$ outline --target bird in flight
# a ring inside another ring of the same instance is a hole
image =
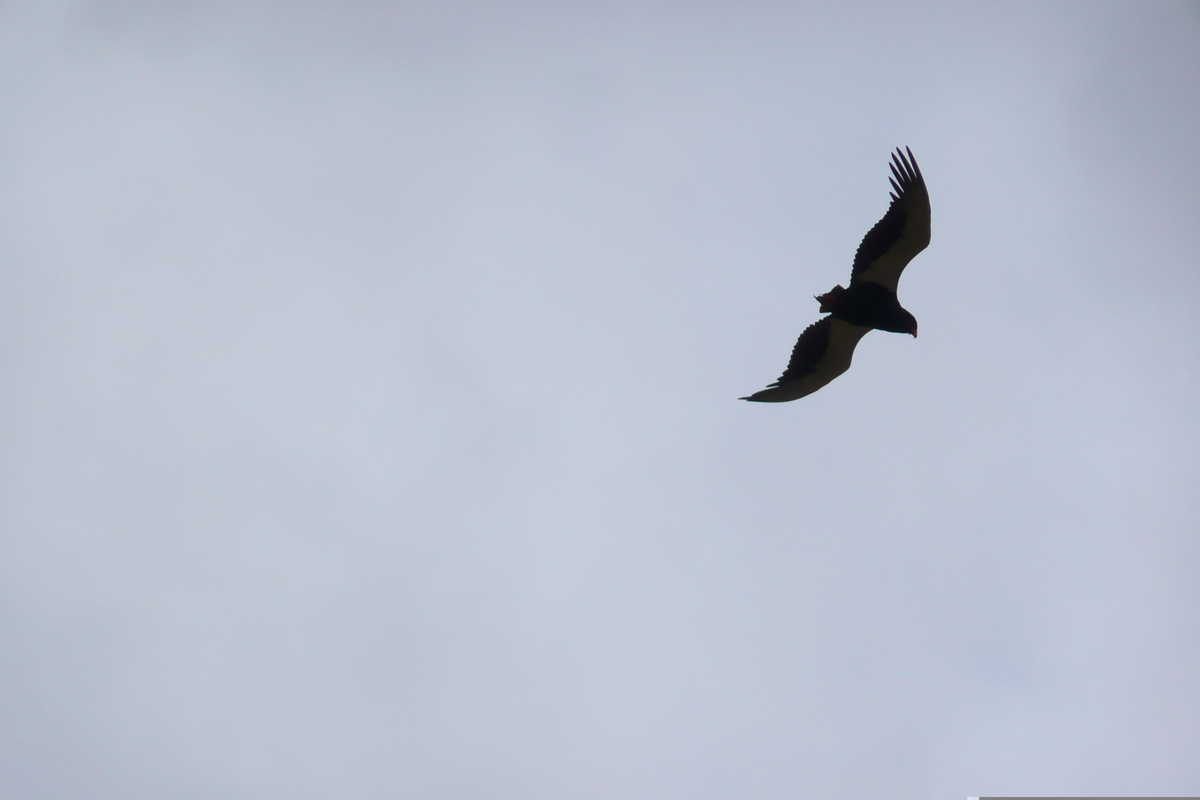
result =
[[[930,204],[925,182],[911,150],[898,150],[892,156],[891,169],[892,201],[885,215],[864,237],[856,252],[848,289],[838,285],[825,294],[816,296],[821,312],[828,314],[806,328],[797,341],[786,369],[778,380],[765,389],[740,399],[759,402],[787,402],[815,392],[849,369],[856,344],[872,329],[917,335],[917,322],[913,315],[901,306],[896,295],[898,281],[903,270],[930,242]]]

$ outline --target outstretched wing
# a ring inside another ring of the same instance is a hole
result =
[[[891,194],[892,202],[885,216],[866,234],[856,253],[852,271],[852,281],[870,281],[884,286],[895,293],[901,273],[914,256],[926,248],[930,241],[930,204],[926,186],[916,161],[908,148],[906,154],[897,148],[890,165],[894,177],[889,179],[895,191]]]
[[[797,341],[787,368],[778,380],[765,389],[742,399],[759,402],[784,402],[797,399],[818,390],[846,371],[850,366],[854,350],[858,342],[870,329],[853,325],[831,315],[824,317],[806,328]]]

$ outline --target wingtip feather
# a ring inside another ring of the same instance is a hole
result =
[[[912,165],[915,175],[918,180],[924,180],[916,160],[912,153],[910,148],[906,146],[907,153]]]
[[[897,147],[892,156],[892,161],[888,164],[895,179],[889,178],[893,186],[897,188],[898,193],[904,195],[903,189],[916,185],[923,185],[923,177],[909,146],[903,148]]]

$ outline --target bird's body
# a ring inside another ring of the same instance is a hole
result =
[[[917,335],[917,321],[899,302],[896,293],[899,276],[912,258],[926,247],[930,240],[930,208],[926,185],[910,150],[905,153],[897,150],[891,165],[894,191],[888,212],[865,236],[856,253],[849,287],[838,286],[817,298],[821,311],[829,314],[806,328],[797,341],[787,368],[779,380],[765,389],[742,399],[760,402],[784,402],[797,399],[818,390],[849,369],[857,342],[872,329]]]
[[[821,305],[821,311],[829,311],[836,317],[857,326],[901,333],[914,333],[916,322],[910,313],[901,307],[895,292],[875,282],[851,280],[849,288],[843,289],[840,285],[830,292],[817,298]]]

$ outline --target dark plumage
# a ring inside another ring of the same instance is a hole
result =
[[[817,296],[821,312],[830,314],[807,327],[797,341],[787,368],[778,380],[766,389],[740,399],[762,402],[783,402],[797,399],[818,390],[849,369],[857,342],[872,329],[917,335],[917,320],[899,302],[896,294],[899,277],[909,262],[930,243],[930,204],[924,179],[910,150],[894,152],[891,164],[892,201],[886,214],[865,236],[856,252],[849,287],[836,286],[827,293]]]

